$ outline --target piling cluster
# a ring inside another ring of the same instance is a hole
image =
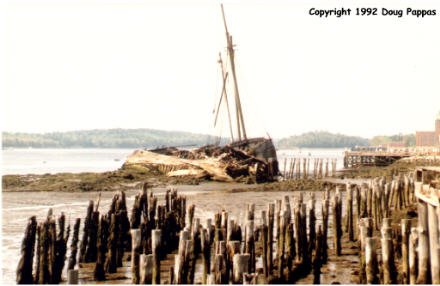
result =
[[[65,261],[67,248],[67,243],[70,233],[70,226],[65,229],[65,215],[62,213],[58,218],[58,224],[56,224],[55,218],[52,214],[52,210],[49,210],[48,215],[45,221],[38,224],[35,216],[31,217],[26,228],[21,249],[21,258],[17,270],[17,284],[56,284],[63,280],[61,276]]]
[[[175,189],[167,190],[161,202],[146,186],[136,195],[130,215],[127,209],[125,193],[120,191],[114,195],[109,210],[103,213],[99,211],[100,200],[89,202],[80,240],[80,219],[76,219],[74,224],[67,269],[67,283],[78,284],[78,270],[85,265],[93,265],[93,278],[96,282],[105,280],[123,266],[123,262],[130,261],[131,279],[132,284],[194,284],[200,282],[204,284],[291,284],[308,275],[313,275],[313,284],[321,283],[321,270],[331,256],[342,256],[346,250],[342,238],[349,241],[359,249],[359,284],[392,284],[439,283],[440,276],[438,259],[439,207],[430,205],[421,200],[415,188],[421,183],[415,183],[414,174],[401,174],[390,180],[382,176],[358,185],[350,183],[326,187],[321,198],[316,198],[314,193],[299,192],[294,196],[285,196],[270,203],[257,214],[253,203],[247,203],[244,217],[239,221],[226,210],[219,211],[202,223],[196,215],[196,205],[187,206],[185,197],[179,195]],[[61,283],[70,229],[65,230],[65,217],[62,213],[57,224],[50,210],[46,220],[38,224],[35,217],[31,217],[26,228],[21,251],[21,257],[17,270],[17,283]],[[416,204],[419,219],[398,218],[399,212],[405,212]],[[162,263],[167,259],[167,269]]]
[[[384,178],[373,179],[369,185],[363,184],[360,189],[360,193],[356,193],[357,201],[357,213],[355,218],[358,222],[357,235],[359,240],[361,252],[360,259],[360,284],[380,284],[424,284],[433,283],[438,284],[439,280],[431,279],[429,263],[430,259],[428,237],[428,223],[426,209],[426,204],[421,203],[417,198],[414,191],[414,174],[396,176],[391,182],[386,183]],[[418,205],[418,219],[394,219],[392,215],[414,204]],[[437,268],[431,273],[433,278],[439,273],[438,263]],[[435,240],[438,242],[438,235]],[[440,227],[436,225],[436,230]]]
[[[284,161],[283,175],[284,179],[296,179],[305,178],[303,179],[312,178],[319,179],[335,175],[336,170],[337,158],[313,158],[313,171],[310,170],[312,159],[310,158],[285,158]]]

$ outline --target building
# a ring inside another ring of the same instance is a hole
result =
[[[435,122],[435,130],[433,131],[416,131],[416,146],[440,146],[440,111],[437,115]]]

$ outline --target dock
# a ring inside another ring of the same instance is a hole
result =
[[[416,155],[411,152],[400,152],[378,151],[346,151],[344,154],[344,168],[355,168],[361,166],[387,166],[393,163],[397,160],[404,158],[410,157]]]

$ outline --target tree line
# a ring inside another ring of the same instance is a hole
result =
[[[18,148],[113,148],[151,148],[165,146],[178,146],[193,145],[200,146],[215,143],[219,139],[214,136],[187,132],[173,131],[167,131],[151,129],[106,129],[102,130],[90,130],[62,132],[54,132],[41,134],[37,133],[22,133],[2,132],[2,144],[3,148],[13,147]]]
[[[302,147],[315,148],[342,148],[358,146],[369,146],[370,143],[368,139],[360,137],[343,135],[344,134],[335,134],[325,131],[314,131],[281,139],[277,143],[278,148],[282,149],[286,149],[295,147],[304,148]]]
[[[200,146],[219,142],[219,138],[211,135],[177,131],[169,131],[150,129],[98,129],[94,130],[72,131],[67,132],[35,133],[24,133],[2,132],[2,144],[3,148],[89,148],[151,148],[165,146],[185,146],[189,145]],[[384,136],[376,136],[371,139],[340,134],[336,134],[325,131],[314,131],[279,139],[274,141],[277,147],[281,149],[296,148],[348,148],[356,146],[384,146],[388,143],[402,141],[406,142],[407,146],[415,146],[415,134]],[[222,145],[228,142],[229,138],[223,138],[220,142]]]

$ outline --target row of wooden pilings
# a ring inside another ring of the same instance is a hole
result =
[[[77,256],[80,263],[95,263],[94,274],[94,281],[105,281],[107,273],[115,273],[118,267],[122,267],[124,253],[131,250],[134,256],[132,268],[146,268],[138,265],[137,257],[142,254],[147,255],[141,259],[152,270],[151,275],[133,276],[133,282],[160,283],[159,262],[167,254],[177,247],[178,233],[185,226],[186,204],[186,198],[177,195],[176,190],[166,192],[165,199],[165,205],[158,205],[157,199],[151,191],[149,196],[145,184],[143,190],[136,196],[130,219],[128,217],[125,194],[122,190],[114,195],[108,212],[100,215],[99,208],[99,198],[95,206],[94,201],[90,201],[87,211],[78,254],[80,219],[76,219],[73,237],[70,247],[70,254],[67,270],[68,284],[78,284]],[[17,270],[17,284],[56,284],[60,282],[65,260],[70,227],[67,227],[67,232],[65,236],[65,215],[62,213],[58,220],[58,234],[56,228],[55,220],[50,209],[47,220],[37,225],[36,217],[30,218],[21,247],[21,257]],[[36,258],[34,264],[34,251],[36,242]]]
[[[378,283],[385,284],[440,284],[439,240],[438,231],[440,227],[438,223],[439,212],[434,208],[429,208],[432,215],[428,216],[428,205],[419,199],[415,190],[414,178],[412,174],[397,177],[390,183],[385,183],[384,179],[373,179],[369,187],[365,186],[363,192],[366,202],[360,204],[361,217],[358,226],[358,234],[360,235],[361,259],[360,283],[374,284]],[[417,219],[411,219],[391,220],[392,212],[396,212],[411,205],[417,206]]]
[[[312,158],[284,158],[284,165],[283,174],[285,179],[296,179],[305,178],[303,179],[312,178],[318,179],[333,176],[336,174],[337,158],[313,158],[312,173],[310,170]]]
[[[203,224],[195,216],[195,205],[186,206],[186,198],[179,196],[175,190],[165,192],[165,205],[159,205],[156,197],[145,188],[136,196],[130,219],[128,218],[124,192],[115,194],[109,211],[103,215],[98,214],[99,202],[89,204],[79,251],[79,262],[95,262],[94,279],[99,281],[106,280],[106,274],[115,272],[122,264],[123,254],[130,251],[132,284],[157,284],[165,282],[172,284],[194,284],[197,259],[202,259],[202,284],[292,283],[312,272],[315,283],[320,283],[321,266],[327,262],[329,254],[328,244],[333,243],[334,255],[339,256],[343,253],[342,236],[345,231],[350,241],[358,241],[360,257],[359,283],[424,283],[435,282],[434,270],[429,272],[426,257],[426,231],[423,227],[424,221],[419,219],[419,227],[415,228],[414,220],[392,221],[393,214],[405,209],[416,202],[413,176],[401,175],[388,182],[382,177],[360,185],[349,184],[336,186],[334,193],[328,189],[323,192],[321,204],[321,219],[317,219],[315,193],[306,196],[301,192],[291,203],[289,195],[271,203],[259,214],[255,214],[255,204],[248,204],[244,224],[240,225],[223,210]],[[17,275],[17,283],[60,283],[65,258],[70,227],[65,230],[63,213],[58,220],[58,233],[53,215],[49,213],[47,220],[37,225],[35,216],[31,218],[25,232]],[[75,267],[78,250],[80,219],[75,222],[68,266],[68,283],[78,282],[78,271]],[[170,268],[168,281],[160,281],[160,265],[165,256],[175,251],[174,266]],[[33,264],[35,241],[37,241],[35,266]],[[262,272],[257,271],[257,264],[262,266]],[[424,211],[419,206],[419,215]],[[332,233],[332,242],[327,241]]]
[[[237,283],[291,283],[313,270],[315,274],[315,283],[319,282],[320,267],[327,259],[327,240],[329,212],[329,190],[324,197],[322,224],[316,227],[315,200],[312,192],[306,205],[302,194],[294,201],[292,209],[289,196],[269,204],[267,209],[261,212],[261,224],[256,226],[255,204],[249,204],[246,213],[246,220],[243,228],[228,216],[228,212],[223,211],[215,215],[214,220],[208,219],[205,226],[200,223],[200,219],[194,217],[195,205],[186,208],[186,199],[177,195],[177,191],[167,191],[165,197],[165,205],[158,205],[156,197],[145,189],[136,196],[130,219],[127,214],[125,192],[119,192],[114,196],[109,211],[102,215],[99,211],[99,200],[95,203],[90,201],[84,223],[81,242],[79,238],[80,218],[75,221],[73,238],[71,242],[67,271],[67,283],[72,284],[78,283],[77,256],[80,263],[94,263],[94,281],[105,281],[107,273],[115,273],[122,264],[124,253],[131,252],[132,284],[146,283],[160,284],[160,260],[177,248],[175,263],[169,272],[169,284],[193,284],[197,257],[201,256],[203,263],[202,282],[214,284]],[[61,214],[58,225],[58,231],[51,211],[45,222],[37,224],[35,217],[30,218],[22,244],[21,257],[17,270],[17,283],[55,284],[61,282],[69,235],[70,225],[64,232],[65,216]],[[257,259],[262,261],[263,275],[257,275]],[[36,262],[34,266],[34,248],[37,240]]]

